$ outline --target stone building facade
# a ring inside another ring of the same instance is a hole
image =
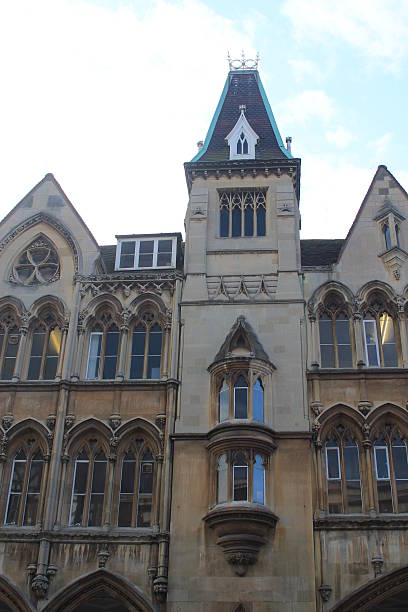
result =
[[[407,608],[408,554],[405,549],[408,524],[407,399],[408,339],[407,317],[408,195],[385,166],[379,166],[346,240],[300,240],[300,161],[284,146],[257,70],[244,64],[230,71],[206,139],[185,168],[189,199],[185,222],[185,244],[179,233],[117,236],[117,245],[99,246],[53,176],[49,174],[0,222],[0,611],[125,611],[214,612],[402,610]]]

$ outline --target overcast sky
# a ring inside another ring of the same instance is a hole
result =
[[[227,53],[238,57],[243,48],[249,58],[260,52],[259,71],[282,136],[293,136],[293,154],[302,158],[301,198],[302,238],[344,238],[378,165],[385,163],[403,185],[408,188],[407,60],[408,52],[408,2],[404,0],[269,0],[262,1],[136,0],[14,0],[0,2],[0,169],[0,214],[2,218],[48,171],[53,173],[101,245],[115,242],[115,234],[182,231],[187,198],[183,164],[196,154],[196,142],[205,137],[228,73]]]

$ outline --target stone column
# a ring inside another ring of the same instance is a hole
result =
[[[65,321],[62,331],[62,335],[60,351],[60,355],[59,357],[55,380],[57,381],[61,380],[62,376],[63,364],[64,363],[66,343],[69,325],[69,321]]]
[[[319,432],[320,430],[320,423],[315,422],[312,427],[312,438],[315,450],[316,458],[316,479],[318,491],[317,499],[318,503],[318,509],[319,515],[325,514],[323,498],[323,490],[322,467],[322,462],[321,457],[322,449],[322,445]]]
[[[20,329],[20,338],[18,350],[15,363],[14,371],[12,379],[12,382],[19,382],[21,378],[21,373],[26,349],[28,330],[27,326],[23,325]]]
[[[401,345],[401,364],[403,368],[408,368],[408,349],[407,326],[407,318],[406,314],[404,310],[402,298],[398,305],[398,320],[400,337]]]
[[[311,368],[320,368],[320,358],[318,349],[319,345],[318,332],[318,327],[315,313],[309,313],[310,331],[310,342],[309,363]]]
[[[356,345],[356,355],[357,367],[362,367],[366,366],[366,359],[363,344],[362,314],[358,311],[354,311],[353,315],[354,329]]]
[[[113,495],[114,475],[117,457],[118,438],[115,437],[117,436],[113,436],[110,441],[110,451],[108,467],[108,484],[106,497],[105,516],[104,524],[103,526],[104,530],[109,530],[111,526],[112,504],[113,499]]]
[[[171,327],[171,322],[169,322],[164,325],[164,333],[163,352],[162,350],[163,356],[162,377],[167,379],[168,373],[168,363],[169,343]]]
[[[75,381],[79,380],[81,375],[81,367],[83,352],[85,330],[82,326],[78,325],[77,336],[77,349],[75,358],[74,363],[75,364],[73,369],[72,380]]]
[[[73,293],[73,297],[71,313],[69,323],[62,367],[62,379],[69,379],[72,373],[73,363],[75,363],[75,359],[74,350],[76,342],[76,333],[79,309],[81,299],[80,288],[80,280],[76,279],[75,285]]]
[[[369,513],[372,516],[376,514],[376,510],[375,506],[374,497],[373,473],[371,455],[372,442],[369,438],[369,433],[370,431],[368,425],[363,425],[363,445],[365,453],[367,475],[368,491]]]
[[[38,514],[39,517],[38,524],[40,527],[43,523],[44,514],[45,508],[45,502],[46,496],[48,492],[48,477],[50,458],[50,454],[47,454],[44,458],[45,465],[44,468],[44,472],[42,477],[42,481],[43,485],[41,488],[41,493],[38,506],[40,510]]]
[[[64,489],[66,481],[67,466],[69,461],[69,456],[64,453],[61,457],[62,468],[61,469],[61,475],[60,486],[58,489],[58,504],[55,524],[55,528],[58,529],[61,527],[62,515],[63,504],[64,496]]]
[[[155,513],[153,529],[158,532],[160,529],[160,519],[161,497],[162,469],[163,463],[163,454],[159,453],[155,459],[156,469],[157,470],[156,477],[155,502]]]
[[[126,322],[120,327],[121,333],[121,339],[119,353],[119,361],[116,378],[117,381],[123,381],[125,377],[125,371],[126,358],[128,350],[129,328]]]

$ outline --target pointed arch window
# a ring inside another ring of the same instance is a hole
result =
[[[232,419],[250,419],[260,422],[264,422],[264,389],[262,381],[260,377],[248,376],[242,373],[237,374],[222,378],[218,387],[218,421],[223,422]]]
[[[362,512],[362,500],[360,466],[358,445],[354,438],[340,426],[337,432],[332,434],[327,440],[325,444],[325,457],[327,488],[328,510],[330,514],[346,513],[350,514]]]
[[[392,247],[391,235],[390,231],[390,227],[388,222],[385,222],[382,227],[382,230],[384,238],[385,247],[387,251],[391,249]]]
[[[42,485],[42,480],[44,464],[44,458],[42,452],[33,440],[29,440],[29,445],[19,449],[14,456],[12,465],[5,517],[5,525],[14,525],[33,526],[39,523],[40,519],[40,509],[39,504]]]
[[[106,482],[107,462],[106,456],[102,449],[98,446],[96,440],[91,440],[78,453],[75,461],[72,490],[69,522],[70,526],[97,527],[102,525]]]
[[[120,333],[119,329],[110,313],[103,313],[100,317],[98,321],[94,323],[90,333],[88,358],[86,376],[87,379],[114,379],[116,375],[120,338]]]
[[[159,379],[161,375],[162,345],[162,328],[158,323],[153,313],[148,312],[143,315],[141,321],[138,322],[133,329],[131,348],[130,370],[129,379]]]
[[[239,419],[248,419],[248,384],[246,380],[242,374],[236,380],[234,386],[234,418]]]
[[[14,314],[10,311],[6,311],[1,318],[0,323],[0,368],[1,380],[11,380],[13,376],[15,367],[16,359],[19,347],[20,339],[20,331]]]
[[[266,189],[260,188],[252,190],[231,189],[219,191],[220,231],[220,237],[251,237],[256,236],[260,237],[266,235]]]
[[[243,131],[241,133],[237,141],[237,155],[248,155],[248,141]]]
[[[18,257],[14,264],[10,280],[21,285],[44,285],[58,280],[60,276],[60,266],[58,254],[54,246],[46,236],[41,235],[34,240]]]
[[[332,303],[330,308],[323,311],[319,317],[319,330],[320,344],[321,368],[349,368],[353,367],[353,357],[350,321],[346,313],[338,309],[336,303]]]
[[[252,449],[247,450],[233,450],[221,453],[216,460],[217,462],[217,487],[216,503],[219,504],[230,502],[245,502],[247,501],[264,505],[265,503],[265,460],[263,456]]]
[[[119,527],[151,527],[151,521],[153,498],[154,470],[154,459],[152,453],[147,447],[143,449],[141,456],[135,448],[131,447],[123,457],[121,471],[121,479],[119,499],[118,524]]]
[[[49,314],[41,318],[32,331],[31,338],[31,348],[27,376],[27,380],[53,380],[56,375],[61,345],[61,340],[62,336],[61,331],[53,314]]]
[[[363,323],[363,335],[366,357],[366,362],[368,367],[398,367],[398,350],[396,330],[393,318],[387,311],[383,310],[370,311],[365,315]]]
[[[404,513],[408,512],[408,461],[406,441],[398,434],[388,435],[384,433],[378,436],[373,445],[374,462],[378,511],[381,513]]]

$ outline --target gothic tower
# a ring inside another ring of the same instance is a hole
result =
[[[315,604],[313,562],[310,434],[305,396],[304,359],[304,308],[300,270],[299,211],[300,162],[283,143],[258,72],[243,63],[238,70],[232,66],[205,140],[195,157],[185,167],[189,196],[186,218],[185,283],[181,304],[181,394],[174,435],[174,457],[169,590],[169,610],[203,610],[226,612],[236,608],[247,610],[313,610]]]

